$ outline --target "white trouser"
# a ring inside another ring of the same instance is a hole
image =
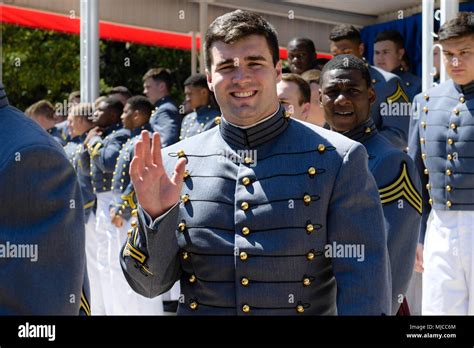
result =
[[[110,229],[114,227],[111,222],[109,206],[114,197],[111,191],[105,192],[97,193],[96,230],[97,244],[97,262],[104,301],[105,314],[109,315],[113,315],[113,288],[111,280],[112,279],[109,261],[109,242],[107,234]]]
[[[86,251],[87,265],[90,289],[90,295],[91,315],[105,315],[104,295],[102,290],[101,279],[98,264],[98,258],[97,237],[95,229],[96,219],[95,215],[92,211],[85,226],[86,238]]]
[[[427,230],[424,247],[424,269],[423,278],[422,315],[474,315],[474,277],[472,273],[473,267],[474,235],[474,211],[442,211],[432,210],[432,220]]]
[[[112,315],[159,315],[163,314],[163,308],[161,296],[151,299],[141,296],[132,289],[128,283],[124,275],[120,265],[120,251],[127,238],[127,232],[131,227],[131,221],[124,220],[124,224],[120,229],[111,224],[107,230],[108,246],[108,259],[111,278],[113,305]],[[114,202],[118,202],[120,198],[120,194],[114,194]]]

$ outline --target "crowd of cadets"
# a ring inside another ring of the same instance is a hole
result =
[[[184,102],[178,107],[171,96],[172,79],[168,69],[157,68],[148,70],[143,77],[143,96],[133,96],[125,86],[114,87],[107,95],[99,97],[93,104],[81,104],[79,92],[70,93],[67,120],[59,117],[53,105],[44,99],[28,107],[25,113],[36,121],[63,146],[66,154],[76,171],[83,194],[86,226],[86,248],[88,272],[90,281],[92,314],[103,315],[132,314],[167,314],[175,312],[180,291],[178,283],[168,292],[154,299],[148,299],[135,293],[128,284],[122,272],[118,255],[123,244],[132,231],[132,217],[136,215],[136,201],[129,173],[129,167],[134,155],[134,146],[144,130],[159,132],[162,148],[210,129],[220,123],[220,111],[213,94],[208,88],[206,76],[202,74],[191,75],[184,83]],[[375,41],[374,60],[376,67],[367,65],[376,100],[370,108],[371,122],[366,125],[366,129],[376,130],[395,147],[403,151],[407,149],[409,116],[402,114],[384,116],[380,109],[387,99],[392,106],[398,103],[409,103],[421,90],[420,79],[408,71],[402,36],[396,31],[380,32]],[[330,129],[331,125],[326,122],[319,90],[321,71],[328,60],[318,59],[314,43],[308,38],[295,38],[288,43],[288,66],[276,88],[281,104],[294,118]],[[357,29],[348,25],[335,26],[330,35],[330,48],[333,55],[350,54],[359,58],[363,57],[364,47]],[[414,169],[411,160],[405,156],[403,160],[410,172]],[[140,251],[129,248],[136,258],[141,258]],[[352,139],[364,142],[365,138],[352,134]]]

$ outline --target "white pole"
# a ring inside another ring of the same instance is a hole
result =
[[[94,102],[99,94],[99,27],[98,4],[98,0],[81,0],[80,3],[80,64],[81,102]]]
[[[199,72],[201,73],[205,73],[204,52],[204,47],[205,35],[207,30],[208,24],[207,25],[208,17],[208,4],[206,0],[200,0],[199,3],[199,18],[200,40],[201,38],[200,45],[200,59]]]
[[[196,36],[194,31],[192,31],[192,35],[191,37],[192,41],[191,50],[191,71],[192,75],[195,75],[197,70],[196,67],[197,63],[196,42]]]
[[[441,0],[440,7],[441,12],[440,25],[442,25],[447,21],[453,18],[457,15],[459,7],[459,1],[457,0]],[[444,82],[445,80],[449,78],[446,73],[446,68],[445,70],[444,64],[440,64],[440,83]],[[440,57],[442,53],[441,51],[440,55]]]
[[[434,29],[433,18],[434,4],[434,0],[423,0],[422,5],[422,25],[423,29],[422,34],[422,91],[425,91],[431,87],[433,82],[433,77],[430,73],[433,66],[433,55],[432,51],[433,43],[433,36],[432,34]]]

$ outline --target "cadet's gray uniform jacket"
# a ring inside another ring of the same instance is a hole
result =
[[[217,125],[216,120],[219,120],[220,110],[210,105],[206,105],[208,106],[203,106],[185,116],[182,123],[180,135],[179,140],[185,139],[195,135],[212,128]]]
[[[155,103],[156,108],[149,121],[152,126],[154,131],[160,133],[162,148],[173,144],[177,142],[179,137],[182,119],[183,119],[172,99],[171,96],[165,96]]]
[[[392,279],[392,314],[396,314],[408,287],[409,282],[412,276],[422,210],[421,191],[421,184],[412,159],[405,153],[394,146],[379,134],[372,119],[348,132],[344,133],[344,135],[364,145],[369,155],[369,168],[374,177],[378,187],[383,208],[388,239],[388,248],[390,259]]]
[[[73,168],[68,161],[61,146],[33,121],[9,105],[2,86],[0,85],[0,173],[0,279],[0,315],[67,315],[90,314],[88,285],[86,268],[84,218],[81,193]],[[37,247],[36,257],[31,252]]]
[[[421,93],[422,84],[421,79],[417,76],[407,71],[401,66],[391,71],[402,79],[403,86],[405,90],[410,101],[411,102],[417,94]]]
[[[421,177],[423,193],[423,210],[422,223],[420,227],[420,243],[424,242],[427,220],[432,207],[437,210],[474,210],[474,121],[473,117],[474,103],[474,82],[462,87],[455,84],[452,80],[448,80],[415,97],[414,103],[413,119],[410,130],[409,154],[414,161]]]
[[[373,86],[376,92],[376,100],[371,109],[371,115],[380,134],[387,138],[393,144],[398,148],[402,150],[406,149],[407,145],[410,117],[410,108],[409,99],[402,86],[400,78],[394,74],[385,71],[374,66],[368,65],[369,72],[371,77]]]
[[[126,277],[133,289],[144,296],[153,297],[168,290],[179,279],[183,296],[178,308],[178,314],[195,315],[324,315],[391,314],[391,283],[382,208],[375,182],[367,167],[367,153],[362,145],[336,133],[294,120],[280,108],[276,115],[248,129],[234,127],[223,119],[219,126],[162,150],[164,163],[168,174],[172,173],[178,157],[186,157],[187,162],[181,203],[154,222],[139,208],[140,229],[136,228],[123,247],[121,264]],[[348,258],[328,257],[332,247],[339,246],[344,248],[364,245],[365,253],[358,258],[354,253]]]

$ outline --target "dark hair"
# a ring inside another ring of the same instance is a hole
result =
[[[354,26],[350,25],[343,24],[341,25],[334,26],[330,33],[329,39],[336,42],[342,40],[346,39],[351,41],[357,44],[361,44],[361,38],[359,30],[357,30]]]
[[[363,78],[366,82],[369,88],[372,84],[370,75],[369,70],[366,64],[362,59],[358,58],[353,55],[349,54],[342,54],[336,56],[329,61],[324,67],[321,73],[320,81],[322,86],[325,76],[324,78],[325,73],[331,70],[341,69],[346,70],[357,70],[361,72]]]
[[[279,48],[277,34],[273,26],[261,16],[255,13],[239,9],[225,14],[217,18],[212,22],[207,31],[205,41],[205,60],[206,68],[210,70],[212,62],[211,47],[214,42],[221,41],[227,44],[231,44],[250,35],[257,35],[264,36],[266,40],[273,59],[274,67],[279,60]]]
[[[297,85],[300,92],[300,96],[298,100],[301,106],[304,103],[309,103],[311,99],[311,89],[309,83],[304,80],[303,78],[296,74],[290,73],[285,73],[283,74],[282,75],[282,81],[295,83]]]
[[[386,30],[378,33],[375,39],[375,43],[382,41],[391,41],[395,44],[397,49],[403,48],[404,46],[404,40],[402,36],[398,31],[394,30]]]
[[[41,115],[45,116],[46,118],[51,120],[55,119],[55,109],[54,107],[49,101],[45,100],[41,100],[29,106],[25,111],[25,114],[30,117],[34,117],[35,118]]]
[[[115,113],[115,114],[120,116],[122,114],[124,106],[122,102],[118,99],[114,97],[107,97],[103,102],[107,104],[106,110],[107,109],[112,111],[111,112]]]
[[[115,94],[120,94],[126,97],[126,98],[130,98],[132,95],[128,88],[124,86],[114,86],[108,93],[108,95]]]
[[[153,110],[154,110],[154,106],[147,98],[143,96],[138,95],[132,97],[127,100],[127,104],[129,104],[132,110],[137,110],[144,115],[148,117],[150,117]]]
[[[444,23],[440,28],[438,34],[439,42],[442,42],[451,39],[474,34],[474,12],[459,12],[456,17]]]
[[[168,91],[171,91],[172,83],[172,79],[171,74],[167,69],[161,68],[152,68],[146,72],[142,79],[142,81],[144,81],[149,78],[151,78],[156,82],[164,82],[166,86]]]
[[[314,54],[312,57],[316,58],[316,49],[314,43],[311,39],[303,37],[296,37],[289,41],[289,43],[293,42],[297,42],[299,44],[303,44],[308,50],[309,51]]]
[[[208,89],[207,79],[205,74],[196,74],[189,76],[184,82],[184,86],[188,86],[199,87]]]

